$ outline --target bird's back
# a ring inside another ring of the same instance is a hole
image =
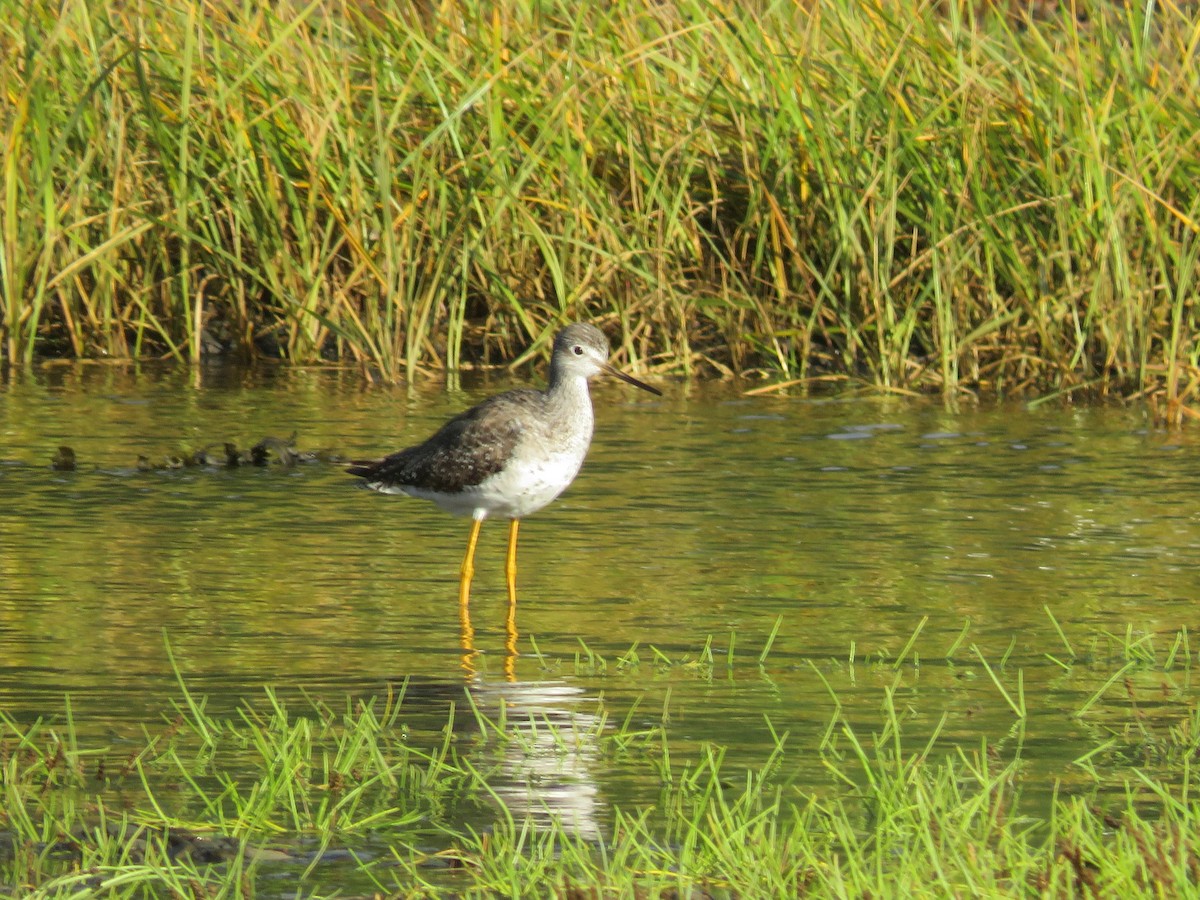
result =
[[[534,419],[543,402],[543,392],[532,390],[516,390],[495,396],[449,420],[426,441],[373,462],[357,463],[347,469],[348,473],[365,478],[369,486],[379,490],[413,488],[440,493],[458,493],[477,485],[500,472],[512,457],[523,432]]]

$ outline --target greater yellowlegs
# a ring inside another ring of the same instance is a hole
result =
[[[465,612],[474,568],[474,555],[483,519],[494,515],[510,519],[505,571],[511,610],[516,601],[516,554],[519,520],[549,504],[571,484],[583,463],[593,432],[593,413],[587,380],[600,373],[608,373],[660,397],[662,392],[614,368],[608,361],[609,345],[603,333],[591,324],[577,323],[564,328],[555,336],[547,390],[513,390],[490,398],[451,419],[424,442],[376,461],[354,463],[346,471],[365,479],[367,487],[383,493],[400,493],[431,501],[452,514],[472,516],[473,522],[460,572],[459,601]]]

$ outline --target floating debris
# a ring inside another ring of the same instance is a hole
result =
[[[268,436],[261,440],[251,448],[251,458],[254,465],[262,466],[267,464],[273,451],[282,464],[289,467],[294,466],[300,459],[300,455],[297,451],[295,445],[297,433],[293,432],[291,436],[286,440]]]
[[[158,462],[145,455],[137,456],[137,470],[142,471],[161,471],[194,467],[215,468],[234,468],[246,465],[265,467],[275,462],[290,468],[298,464],[317,461],[338,464],[346,460],[343,455],[326,450],[304,451],[296,448],[297,433],[293,432],[287,439],[267,435],[246,450],[240,450],[235,443],[228,441],[213,443],[182,455],[171,453]]]
[[[297,447],[297,433],[293,432],[287,439],[267,435],[246,450],[241,450],[233,441],[221,441],[208,444],[198,449],[169,453],[159,457],[139,453],[136,458],[136,470],[140,472],[156,472],[198,468],[214,469],[247,466],[266,467],[274,463],[290,468],[302,463],[321,462],[332,464],[343,464],[348,458],[342,454],[329,450],[302,450]],[[64,445],[57,448],[51,459],[50,465],[53,470],[66,472],[78,470],[77,456],[72,447]]]
[[[243,846],[237,838],[213,833],[208,834],[195,832],[178,826],[152,827],[110,822],[104,827],[104,837],[123,844],[130,859],[144,862],[151,844],[157,844],[171,860],[187,858],[200,865],[226,862],[240,857],[250,860],[280,861],[293,858],[289,852],[272,848]],[[58,839],[51,847],[53,851],[82,857],[90,845],[94,844],[98,836],[96,831],[76,826],[69,835]]]
[[[68,446],[60,446],[57,450],[52,459],[51,464],[52,469],[59,471],[74,471],[76,468],[76,455],[74,450]]]

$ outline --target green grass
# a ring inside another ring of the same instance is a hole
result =
[[[0,715],[0,890],[24,897],[201,897],[290,896],[303,875],[306,896],[471,896],[668,897],[700,891],[716,897],[817,896],[1182,896],[1200,873],[1200,814],[1193,761],[1200,750],[1200,709],[1151,701],[1134,682],[1192,675],[1185,631],[1167,647],[1144,637],[1097,634],[1068,665],[1097,688],[1095,697],[1060,716],[1091,729],[1095,745],[1062,771],[1051,796],[1028,797],[1031,754],[1024,745],[1023,712],[1003,741],[966,746],[948,741],[938,691],[898,691],[921,666],[908,652],[873,664],[892,675],[873,721],[851,724],[837,698],[823,739],[810,747],[771,727],[772,741],[755,765],[727,763],[725,747],[709,742],[686,745],[635,705],[621,722],[601,712],[571,726],[513,706],[486,711],[478,697],[450,707],[443,728],[411,733],[405,690],[333,709],[315,700],[291,708],[271,690],[230,717],[213,716],[182,679],[176,707],[139,741],[86,747],[70,712],[25,725]],[[547,755],[567,759],[582,751],[607,766],[634,768],[651,787],[649,803],[612,803],[599,830],[527,813],[499,787],[498,776],[511,761],[522,769]],[[607,677],[637,677],[641,666],[710,679],[712,641],[696,656],[625,654]],[[800,785],[798,760],[816,756],[825,779]],[[979,656],[993,678],[1021,676]],[[581,662],[595,670],[602,660],[590,651]]]
[[[10,363],[47,355],[199,358],[209,351],[360,362],[387,379],[515,359],[562,319],[591,318],[609,327],[627,364],[670,373],[768,371],[783,379],[848,378],[898,390],[1140,390],[1163,398],[1174,416],[1200,380],[1194,309],[1199,226],[1195,22],[1175,4],[1096,4],[1083,24],[1067,13],[1026,23],[971,4],[731,2],[479,4],[120,4],[110,0],[32,1],[0,23],[0,346]]]

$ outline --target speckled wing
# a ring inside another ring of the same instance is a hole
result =
[[[382,460],[349,466],[347,472],[365,478],[368,483],[394,487],[414,487],[429,491],[452,494],[478,484],[502,470],[517,446],[526,416],[524,410],[534,410],[542,397],[538,391],[513,391],[491,398],[448,421],[432,436],[423,443],[392,454]]]

